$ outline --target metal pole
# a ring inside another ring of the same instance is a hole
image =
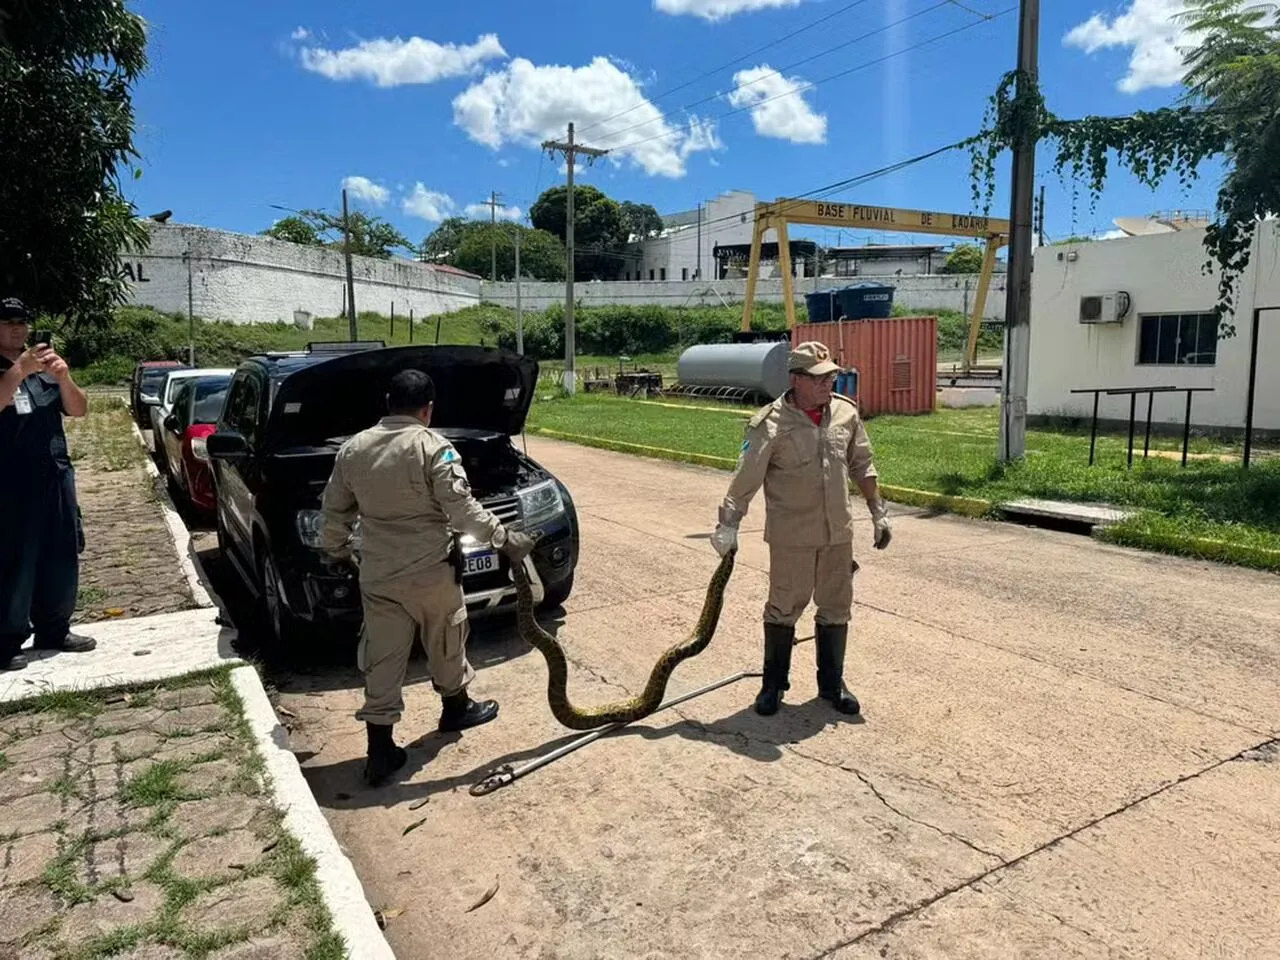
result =
[[[354,284],[351,249],[347,195],[345,187],[342,192],[344,250],[346,274],[347,293],[346,300],[349,317],[349,339],[354,342],[358,339],[357,320],[354,291]]]
[[[411,307],[409,314],[409,343],[414,343],[414,311]]]
[[[1152,414],[1154,395],[1154,391],[1148,393],[1148,406],[1144,442],[1144,449],[1143,456],[1144,460],[1148,458],[1151,429]]]
[[[1042,183],[1040,187],[1038,210],[1038,223],[1037,228],[1039,243],[1040,246],[1046,246],[1045,223],[1045,187]]]
[[[390,321],[389,340],[394,343],[395,315],[394,302],[392,300],[390,310]]]
[[[1013,146],[1013,170],[1010,224],[1010,251],[1006,301],[1007,361],[1004,372],[1006,390],[1001,398],[1005,415],[1001,418],[1000,459],[1007,462],[1025,456],[1027,386],[1030,355],[1030,322],[1032,258],[1032,216],[1037,130],[1025,128],[1018,132],[1018,139]],[[1035,87],[1038,78],[1039,0],[1021,0],[1018,51],[1018,97]]]
[[[1100,391],[1094,391],[1094,397],[1091,427],[1089,466],[1094,465],[1095,459],[1098,411]]]
[[[574,176],[575,170],[574,125],[571,121],[568,125],[567,150],[566,240],[567,258],[566,294],[564,342],[565,350],[564,387],[569,395],[575,394],[575,336],[573,308],[574,304],[574,282],[575,268],[574,245]]]
[[[1246,470],[1250,464],[1252,448],[1258,349],[1260,318],[1264,308],[1254,307],[1251,332],[1249,370],[1246,405],[1246,415],[1243,457],[1243,466]]]
[[[498,196],[496,191],[491,191],[491,196],[489,204],[491,208],[491,281],[496,282],[496,205]]]
[[[520,225],[515,224],[515,298],[517,353],[523,354],[523,335],[521,291],[520,250],[521,240]]]
[[[191,256],[189,246],[185,256],[187,264],[188,308],[189,343],[188,360],[190,366],[195,367],[194,340],[193,282]]]
[[[1130,392],[1130,408],[1128,438],[1128,467],[1131,468],[1133,463],[1134,439],[1136,415],[1136,400],[1137,392]]]
[[[1187,390],[1186,405],[1184,421],[1182,456],[1181,466],[1185,468],[1187,466],[1188,456],[1191,412],[1193,390]]]
[[[701,280],[701,274],[702,232],[702,203],[698,203],[697,248],[697,265],[695,271],[695,280]]]

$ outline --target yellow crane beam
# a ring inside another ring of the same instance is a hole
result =
[[[966,373],[975,361],[978,335],[998,251],[1009,243],[1010,221],[977,215],[824,201],[781,198],[772,202],[756,203],[754,226],[741,329],[745,333],[750,331],[751,317],[759,274],[761,245],[768,230],[775,230],[778,238],[779,258],[788,330],[795,326],[795,301],[788,232],[788,223],[833,227],[969,237],[985,241],[983,263],[970,322],[969,336],[963,366]]]

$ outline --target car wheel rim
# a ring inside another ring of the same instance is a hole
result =
[[[263,589],[268,615],[273,633],[276,639],[282,639],[282,614],[280,588],[274,565],[271,560],[267,559],[264,564]]]

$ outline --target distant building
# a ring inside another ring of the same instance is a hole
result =
[[[861,246],[827,248],[826,256],[830,266],[824,273],[838,277],[913,275],[929,275],[937,272],[946,261],[947,249],[941,245],[902,245],[868,244]]]

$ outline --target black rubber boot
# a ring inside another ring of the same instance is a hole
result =
[[[11,655],[0,654],[0,670],[12,671],[16,671],[24,669],[28,666],[29,662],[25,654],[19,652]]]
[[[795,630],[793,626],[764,623],[764,657],[762,686],[755,702],[755,709],[758,714],[766,716],[774,714],[778,711],[784,690],[789,689],[789,674]]]
[[[87,652],[96,648],[96,639],[68,631],[63,637],[52,641],[36,638],[33,645],[35,649],[48,650],[57,650],[65,652]]]
[[[366,723],[368,746],[368,754],[365,769],[365,780],[368,785],[374,787],[381,786],[391,774],[402,768],[407,761],[407,753],[403,748],[395,744],[393,738],[393,726],[384,724]]]
[[[470,698],[467,692],[463,690],[456,694],[443,698],[443,707],[439,723],[439,731],[457,731],[486,723],[498,716],[499,704],[495,700],[475,701]]]
[[[841,713],[855,715],[860,712],[860,704],[854,695],[848,691],[843,680],[843,671],[848,629],[847,625],[829,625],[817,624],[815,632],[818,688],[820,697],[830,702]]]

